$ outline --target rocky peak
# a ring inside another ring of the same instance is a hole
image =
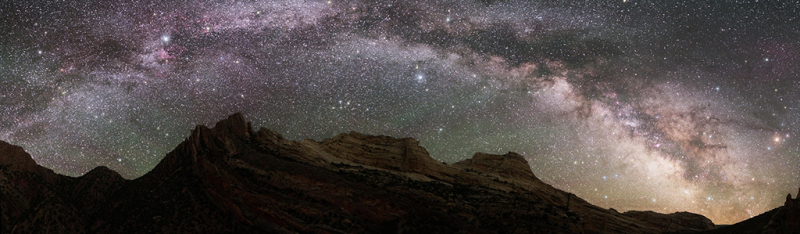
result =
[[[467,170],[473,170],[494,175],[503,178],[519,180],[527,180],[536,179],[527,161],[523,156],[513,152],[509,152],[503,155],[488,154],[479,152],[474,154],[472,158],[455,163],[454,166]]]
[[[150,172],[138,179],[127,181],[108,168],[99,166],[80,178],[61,178],[48,180],[31,173],[24,173],[31,179],[0,180],[0,188],[7,189],[14,199],[0,199],[0,205],[12,208],[9,217],[2,216],[0,228],[24,227],[13,233],[24,233],[44,228],[78,225],[75,232],[114,233],[135,228],[144,232],[182,233],[202,230],[237,233],[356,232],[379,233],[405,232],[416,233],[490,233],[494,232],[549,233],[659,233],[666,231],[709,229],[701,216],[645,213],[642,220],[598,207],[538,180],[524,157],[512,152],[502,155],[475,153],[472,158],[450,165],[434,160],[416,139],[375,136],[352,132],[319,142],[308,140],[300,142],[286,140],[279,134],[263,128],[256,133],[238,112],[219,122],[212,128],[197,126],[185,140],[171,152]],[[39,167],[20,149],[0,142],[0,165]]]
[[[443,166],[443,164],[431,158],[426,150],[420,146],[418,141],[412,138],[394,138],[386,136],[374,136],[353,132],[345,134],[340,134],[333,138],[321,142],[321,145],[334,157],[355,163],[386,169],[404,172],[412,172],[422,174],[426,174],[442,170],[436,168]]]
[[[251,135],[252,131],[251,124],[247,122],[242,114],[237,112],[236,114],[230,115],[227,119],[217,122],[212,130],[218,135],[223,135],[234,136],[243,139],[249,139]]]
[[[764,233],[800,233],[800,191],[798,191],[798,196],[793,200],[791,194],[788,194],[785,201],[784,206],[778,209],[764,228]]]
[[[792,194],[787,194],[785,205],[786,206],[793,206],[797,205],[800,206],[800,198],[800,188],[794,200],[791,195]]]
[[[71,193],[72,199],[80,202],[80,206],[86,210],[94,212],[103,204],[99,204],[107,201],[109,196],[124,183],[127,181],[118,173],[104,166],[98,166],[82,176],[74,180],[74,186]]]
[[[9,169],[15,171],[36,171],[39,167],[36,163],[32,158],[31,155],[24,151],[24,149],[18,146],[12,145],[4,141],[0,141],[0,167],[8,166]]]
[[[82,176],[79,178],[92,179],[97,179],[112,180],[116,181],[120,180],[124,180],[121,175],[117,172],[105,166],[98,166],[93,169]]]
[[[786,221],[787,227],[791,230],[796,230],[796,232],[800,232],[800,190],[795,199],[791,199],[791,194],[787,195],[787,200],[785,203],[784,208],[786,211]]]
[[[242,150],[243,143],[251,141],[251,137],[255,134],[241,113],[235,113],[227,118],[218,122],[211,128],[201,125],[196,126],[192,131],[190,135],[162,160],[149,174],[154,174],[155,177],[168,175],[183,167],[190,166],[197,166],[200,161],[212,162],[224,158],[240,153]],[[199,170],[194,172],[201,173]]]
[[[241,113],[235,113],[227,118],[216,123],[214,127],[210,129],[205,126],[200,125],[195,127],[191,134],[185,142],[191,145],[195,153],[209,153],[213,152],[217,153],[222,152],[223,154],[230,155],[237,152],[233,141],[249,141],[252,131],[250,123],[246,122]]]

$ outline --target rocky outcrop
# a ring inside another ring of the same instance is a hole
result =
[[[20,147],[11,145],[0,140],[0,209],[2,213],[0,217],[0,233],[27,233],[36,230],[40,232],[65,232],[76,233],[83,232],[81,225],[75,225],[68,221],[81,219],[80,214],[61,195],[65,185],[72,183],[73,178],[57,175],[53,171],[37,165],[30,155]]]
[[[800,234],[800,191],[798,191],[798,198],[792,199],[791,194],[787,195],[784,206],[779,207],[741,222],[728,226],[712,230],[700,232],[702,234]]]
[[[800,233],[800,191],[798,191],[797,197],[793,200],[791,194],[788,194],[785,201],[784,206],[777,210],[765,227],[763,233],[769,234],[778,233],[791,233],[795,234]]]
[[[241,114],[236,114],[210,128],[199,126],[150,172],[134,180],[126,180],[107,168],[101,166],[79,178],[60,176],[35,164],[21,148],[0,143],[0,179],[3,213],[0,233],[58,232],[63,233],[117,233],[132,230],[151,233],[219,232],[254,233],[584,233],[643,233],[688,232],[714,228],[706,217],[689,213],[661,214],[650,212],[618,212],[597,207],[574,195],[557,189],[537,179],[523,156],[512,152],[502,155],[476,153],[472,158],[450,165],[432,159],[416,139],[366,135],[353,132],[322,141],[289,141],[279,134],[263,128],[255,132]]]
[[[510,152],[504,155],[497,155],[481,153],[474,154],[472,158],[455,163],[454,166],[463,170],[468,170],[485,173],[492,176],[500,178],[507,178],[512,180],[527,181],[533,181],[538,180],[534,175],[523,156],[512,152]]]
[[[679,212],[666,215],[650,211],[629,211],[622,214],[622,215],[643,221],[652,226],[657,227],[665,232],[679,232],[687,228],[698,230],[709,230],[715,228],[715,224],[708,219],[701,215],[687,212]]]
[[[12,171],[38,171],[39,167],[29,154],[26,153],[23,148],[13,145],[6,143],[8,142],[0,141],[0,152],[2,152],[0,155],[0,166],[7,170]]]

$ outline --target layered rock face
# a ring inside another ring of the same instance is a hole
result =
[[[516,153],[501,155],[476,153],[472,158],[450,165],[435,161],[415,139],[365,135],[352,132],[319,142],[286,140],[281,135],[263,128],[255,132],[241,114],[236,114],[210,128],[198,126],[187,139],[171,152],[149,173],[135,180],[124,180],[116,173],[102,166],[78,178],[62,176],[37,165],[21,148],[0,142],[0,175],[2,218],[0,233],[36,233],[47,232],[70,233],[196,233],[430,233],[645,233],[688,232],[713,229],[715,224],[703,216],[688,213],[660,214],[652,212],[618,212],[597,207],[574,195],[554,188],[537,179],[524,158]]]

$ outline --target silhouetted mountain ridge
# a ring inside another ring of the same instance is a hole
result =
[[[537,179],[523,156],[512,152],[502,155],[476,153],[472,158],[450,165],[432,159],[416,139],[368,135],[352,132],[321,141],[291,141],[265,128],[255,131],[241,114],[235,114],[211,127],[199,126],[150,172],[135,180],[126,180],[107,167],[99,167],[78,178],[59,175],[36,164],[21,148],[0,141],[0,174],[2,217],[0,233],[115,233],[126,232],[149,233],[223,232],[252,233],[547,233],[645,233],[690,232],[715,228],[713,223],[703,216],[684,212],[665,215],[652,212],[618,212],[597,207],[574,195],[557,189]]]

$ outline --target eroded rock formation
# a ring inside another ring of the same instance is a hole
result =
[[[1,233],[114,233],[135,231],[140,233],[233,232],[257,233],[656,233],[706,230],[714,228],[713,223],[703,216],[689,213],[661,214],[650,212],[618,212],[597,207],[574,195],[557,189],[537,179],[524,157],[515,153],[500,155],[476,153],[472,158],[450,165],[432,159],[415,139],[365,135],[353,132],[322,141],[290,141],[267,129],[254,130],[241,114],[236,114],[210,128],[198,125],[187,139],[165,157],[150,173],[133,180],[125,180],[108,168],[100,167],[79,178],[58,175],[36,164],[21,148],[0,142],[0,176],[2,216]]]

